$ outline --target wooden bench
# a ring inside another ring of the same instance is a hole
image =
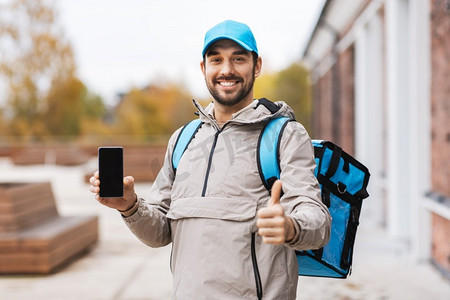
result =
[[[90,156],[78,147],[71,145],[36,145],[32,146],[28,146],[15,149],[11,154],[11,158],[14,164],[19,165],[44,164],[52,164],[69,166],[80,165],[85,163],[89,160]]]
[[[9,157],[11,154],[11,146],[7,143],[1,143],[0,141],[0,157]]]
[[[98,241],[98,216],[59,216],[50,183],[0,183],[0,274],[21,274],[34,273],[47,274],[68,263]]]

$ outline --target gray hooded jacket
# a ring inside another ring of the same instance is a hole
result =
[[[321,203],[319,186],[314,174],[315,165],[311,141],[304,127],[297,122],[289,122],[284,131],[280,145],[280,164],[283,193],[281,203],[286,214],[293,218],[297,234],[289,244],[275,246],[263,243],[261,237],[257,234],[256,215],[258,209],[266,206],[270,197],[260,178],[257,165],[256,152],[259,135],[268,118],[278,115],[293,117],[293,111],[283,102],[274,103],[256,100],[252,104],[233,114],[232,119],[220,128],[213,116],[213,103],[204,109],[194,101],[204,122],[185,152],[175,173],[172,166],[171,157],[180,129],[173,134],[169,141],[164,164],[152,187],[148,200],[138,199],[138,211],[129,217],[124,218],[127,225],[140,240],[152,247],[164,246],[172,242],[171,268],[173,273],[173,291],[175,299],[256,299],[261,296],[265,299],[296,299],[298,267],[294,250],[321,248],[329,240],[331,217],[326,207]]]

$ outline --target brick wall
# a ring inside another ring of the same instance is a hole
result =
[[[449,157],[450,149],[450,59],[450,0],[430,0],[431,72],[431,124],[431,179],[433,192],[450,198],[450,161]],[[314,83],[314,104],[313,121],[314,137],[333,141],[339,144],[349,153],[354,154],[354,48],[352,46],[338,56],[335,65]],[[443,269],[450,272],[450,245],[448,241],[448,234],[450,230],[450,220],[436,214],[432,214],[432,259]],[[387,117],[386,104],[383,104],[383,116]],[[383,150],[386,154],[386,133],[384,139]]]
[[[341,146],[347,153],[354,154],[354,48],[350,47],[339,55],[335,64],[321,77],[317,81],[314,86],[313,125],[314,134],[313,138],[329,140]]]
[[[431,135],[432,187],[433,191],[446,197],[450,197],[450,162],[449,158],[450,148],[450,86],[448,82],[450,75],[450,1],[446,0],[431,0],[430,4],[431,64]],[[450,231],[450,221],[436,214],[432,214],[432,258],[438,265],[448,272],[450,272],[450,245],[448,239],[448,234]]]
[[[430,25],[431,31],[431,97],[431,110],[432,116],[431,120],[432,138],[432,186],[434,191],[446,196],[450,198],[450,161],[449,157],[450,149],[450,86],[449,84],[450,72],[450,4],[448,0],[431,0],[431,21]]]
[[[331,72],[327,72],[325,75],[318,79],[314,87],[314,102],[313,106],[314,110],[313,114],[314,134],[313,138],[318,139],[333,140],[332,131],[332,96],[331,85],[332,79]]]
[[[355,91],[354,82],[354,49],[353,45],[340,55],[339,62],[340,90],[340,102],[339,100],[340,110],[339,133],[340,135],[338,140],[341,147],[347,152],[352,155],[354,154],[354,103],[354,89]]]
[[[443,269],[450,273],[450,244],[448,240],[448,236],[450,227],[450,221],[436,214],[432,214],[432,257],[435,262]]]

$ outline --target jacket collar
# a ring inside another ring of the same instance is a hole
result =
[[[244,108],[233,114],[231,120],[226,123],[231,123],[252,124],[266,121],[267,119],[279,116],[286,116],[295,119],[293,111],[286,103],[282,101],[272,102],[264,98],[255,100],[251,104]],[[193,98],[193,105],[198,109],[201,120],[206,123],[211,123],[216,126],[218,125],[214,117],[214,103],[212,102],[204,108]]]

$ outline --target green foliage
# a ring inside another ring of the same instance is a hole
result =
[[[144,137],[150,136],[167,135],[193,118],[193,114],[194,110],[191,103],[189,94],[179,87],[173,84],[167,84],[163,86],[150,86],[145,89],[134,89],[125,95],[116,110],[117,124],[116,131],[123,135],[139,136]]]
[[[82,82],[75,75],[75,62],[70,44],[64,37],[62,30],[58,25],[56,11],[53,6],[55,2],[51,0],[13,0],[6,4],[0,4],[0,79],[4,79],[7,92],[3,96],[7,101],[5,109],[7,118],[2,115],[3,133],[18,139],[27,140],[38,140],[56,138],[73,138],[84,135],[88,136],[99,135],[109,136],[116,134],[131,136],[140,139],[146,139],[150,136],[159,135],[167,135],[191,119],[194,110],[190,101],[191,97],[183,88],[175,84],[168,83],[142,89],[133,89],[128,92],[114,111],[107,111],[101,98],[90,93]],[[105,122],[107,115],[114,121],[112,125]]]
[[[275,88],[275,82],[277,74],[278,73],[264,73],[258,77],[255,81],[254,88],[254,96],[256,99],[264,97],[273,101],[277,101],[278,97]]]
[[[3,113],[4,115],[3,111],[4,110],[0,108],[0,132],[5,132],[4,118]]]
[[[256,98],[266,97],[267,98],[274,101],[285,101],[294,111],[297,120],[303,124],[309,132],[311,128],[310,123],[312,106],[311,89],[309,82],[309,75],[307,70],[299,64],[295,63],[277,73],[271,74],[264,74],[255,81],[255,86],[254,93]]]
[[[56,12],[53,6],[54,1],[36,0],[13,0],[6,4],[0,4],[0,78],[5,80],[6,92],[3,96],[7,99],[6,108],[8,118],[4,120],[6,134],[22,140],[39,140],[45,138],[49,135],[56,136],[76,136],[86,132],[90,127],[86,125],[86,120],[98,122],[105,113],[104,105],[99,97],[89,94],[85,86],[75,75],[75,64],[70,43],[65,39],[61,29],[58,25]]]
[[[280,99],[284,99],[291,106],[295,113],[297,120],[301,122],[308,130],[310,126],[311,110],[312,112],[311,88],[309,82],[308,72],[305,68],[298,64],[293,64],[286,69],[281,71],[277,77],[276,84]]]
[[[143,136],[160,134],[167,130],[168,125],[159,112],[157,105],[149,94],[142,90],[137,89],[133,89],[123,98],[116,110],[117,122],[117,130],[120,134],[136,136]]]
[[[154,136],[167,136],[178,128],[194,118],[194,108],[191,102],[191,95],[180,85],[168,82],[141,89],[134,88],[125,94],[114,111],[107,111],[101,98],[90,93],[84,84],[76,77],[76,68],[71,46],[64,36],[62,29],[58,24],[58,16],[51,0],[12,0],[4,4],[0,4],[0,80],[4,81],[5,91],[0,97],[6,100],[6,105],[0,113],[0,129],[2,133],[23,140],[38,140],[63,137],[126,135],[138,140],[150,139]],[[301,65],[293,64],[287,68],[275,74],[264,74],[257,79],[255,85],[255,96],[286,101],[293,109],[297,118],[308,130],[311,111],[311,93],[308,81],[308,73]],[[104,122],[107,116],[114,121],[109,123]]]
[[[83,106],[83,100],[85,88],[83,84],[78,79],[70,78],[63,82],[53,85],[46,98],[46,108],[44,112],[45,119],[43,120],[50,135],[69,136],[75,136],[81,134],[81,120],[84,107]]]
[[[84,87],[82,101],[83,99],[83,114],[86,120],[96,120],[103,119],[107,113],[106,108],[101,97],[97,95],[90,93],[86,87]]]

